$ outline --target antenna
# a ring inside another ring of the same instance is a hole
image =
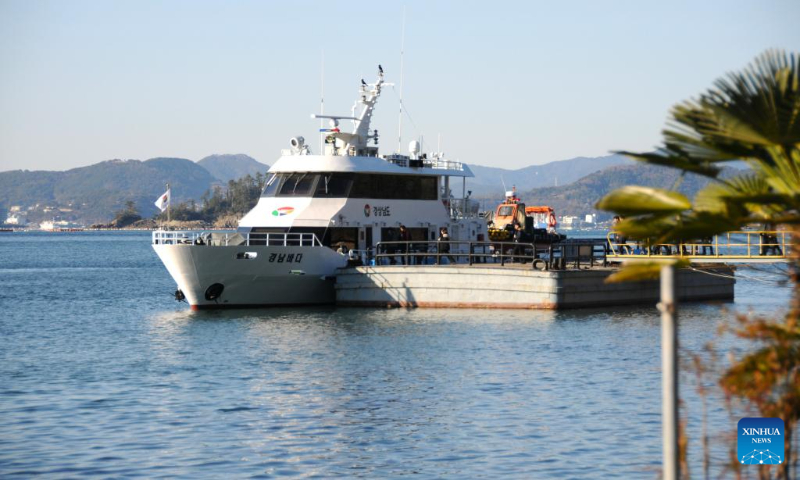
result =
[[[402,137],[402,132],[403,94],[403,82],[404,84],[403,68],[405,32],[406,6],[403,7],[403,15],[401,39],[400,64],[400,79],[399,102],[398,136],[398,143],[397,152],[401,153]]]
[[[321,99],[320,114],[324,114],[324,48],[321,52]],[[323,136],[319,135],[319,149],[320,155],[324,155],[323,146]],[[324,129],[324,120],[320,117],[320,130]]]
[[[437,153],[441,153],[441,133],[440,133],[438,134],[437,135]]]
[[[501,182],[503,186],[504,197],[507,190],[507,189],[503,179],[503,177],[501,174]]]

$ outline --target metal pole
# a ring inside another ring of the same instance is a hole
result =
[[[663,443],[663,480],[677,480],[679,476],[678,441],[678,382],[677,335],[678,331],[677,318],[676,270],[673,265],[662,266],[660,275],[661,283],[661,301],[658,306],[661,313],[662,335],[662,421]]]

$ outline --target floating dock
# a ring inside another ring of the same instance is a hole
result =
[[[543,270],[533,269],[530,264],[477,264],[473,265],[361,266],[341,269],[337,272],[335,288],[337,305],[367,307],[483,308],[516,309],[565,309],[628,305],[658,302],[660,293],[658,280],[617,283],[605,283],[605,279],[619,268],[598,266],[583,269]],[[733,268],[722,265],[707,265],[679,270],[678,285],[679,301],[733,301],[734,295]]]

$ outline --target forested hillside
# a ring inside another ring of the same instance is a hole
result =
[[[146,161],[132,160],[110,160],[93,165],[60,172],[46,171],[13,171],[0,173],[0,209],[7,209],[13,205],[35,208],[28,217],[35,221],[38,215],[45,219],[53,212],[88,223],[108,220],[129,201],[133,201],[140,212],[145,216],[150,216],[158,212],[153,202],[165,189],[165,183],[170,182],[175,201],[198,198],[218,181],[204,168],[189,160],[176,158],[155,158]]]
[[[528,189],[518,189],[519,194],[527,205],[548,205],[553,207],[559,215],[580,215],[598,213],[598,220],[606,219],[612,214],[598,211],[593,207],[597,201],[612,190],[627,185],[641,185],[670,189],[674,188],[691,198],[709,182],[709,178],[687,173],[681,180],[679,170],[636,163],[637,164],[611,167],[585,177],[571,184],[559,187]],[[730,176],[735,170],[729,167],[723,171],[722,178]]]
[[[504,183],[507,190],[516,184],[517,190],[566,185],[595,172],[617,165],[630,165],[634,161],[620,155],[609,155],[601,157],[581,157],[551,162],[540,165],[534,165],[514,170],[476,165],[468,165],[476,177],[467,179],[467,188],[472,191],[474,197],[488,197],[501,196],[504,192]]]
[[[261,163],[249,156],[244,154],[216,154],[205,157],[197,162],[201,166],[207,170],[216,178],[224,183],[233,180],[237,180],[247,175],[255,176],[257,173],[263,174],[268,171],[269,165]]]

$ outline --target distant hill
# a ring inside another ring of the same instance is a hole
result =
[[[518,191],[534,188],[567,185],[585,176],[612,166],[631,164],[635,161],[617,154],[600,157],[578,157],[571,159],[551,162],[541,165],[534,165],[515,170],[511,170],[477,165],[468,165],[476,177],[467,179],[467,189],[473,191],[473,197],[501,197],[504,193],[503,182],[508,190],[515,184]]]
[[[248,174],[252,176],[259,172],[263,174],[267,172],[269,165],[261,163],[249,156],[244,154],[214,154],[206,157],[196,162],[207,170],[213,176],[225,184],[230,180],[236,180]]]
[[[38,204],[41,215],[44,219],[57,213],[84,222],[107,221],[112,218],[115,211],[122,209],[126,201],[133,200],[143,216],[152,216],[157,210],[153,203],[158,196],[163,193],[167,182],[171,183],[174,202],[198,198],[218,180],[205,169],[191,160],[176,158],[155,158],[146,161],[132,160],[111,160],[88,166],[60,172],[48,171],[18,171],[0,172],[0,209],[6,209],[12,205],[33,206]],[[60,212],[45,211],[45,207],[63,207]]]
[[[35,222],[51,219],[56,216],[86,224],[112,220],[115,212],[123,209],[126,201],[132,200],[143,217],[151,217],[157,210],[153,203],[169,181],[172,187],[174,206],[183,201],[199,200],[206,191],[221,183],[227,185],[229,180],[265,172],[269,167],[245,155],[213,155],[196,162],[179,158],[156,158],[145,161],[133,160],[111,160],[62,172],[54,171],[14,171],[0,172],[0,212],[16,204],[26,208],[39,206],[28,212],[29,220]],[[594,204],[609,191],[627,184],[635,184],[671,188],[679,176],[679,171],[636,163],[618,155],[590,158],[582,157],[514,170],[470,165],[476,177],[467,181],[467,188],[473,191],[473,198],[481,198],[483,208],[493,209],[503,197],[502,177],[509,189],[515,184],[519,194],[528,205],[541,204],[553,206],[559,215],[580,215],[595,212]],[[705,178],[687,174],[679,190],[691,196],[708,182]],[[454,185],[452,189],[460,194],[460,185]],[[553,187],[557,177],[559,187]],[[605,219],[608,214],[598,212]]]
[[[594,206],[597,201],[612,190],[627,185],[639,185],[669,189],[673,188],[680,175],[679,170],[637,163],[629,165],[614,166],[589,175],[573,183],[564,186],[517,190],[519,195],[527,205],[548,205],[554,208],[558,215],[580,215],[598,213],[598,221],[610,218],[613,214],[596,210]],[[693,174],[686,174],[676,190],[692,199],[697,192],[709,183],[709,178]],[[721,174],[724,179],[738,172],[736,168],[726,167]],[[501,200],[500,195],[496,200]]]

